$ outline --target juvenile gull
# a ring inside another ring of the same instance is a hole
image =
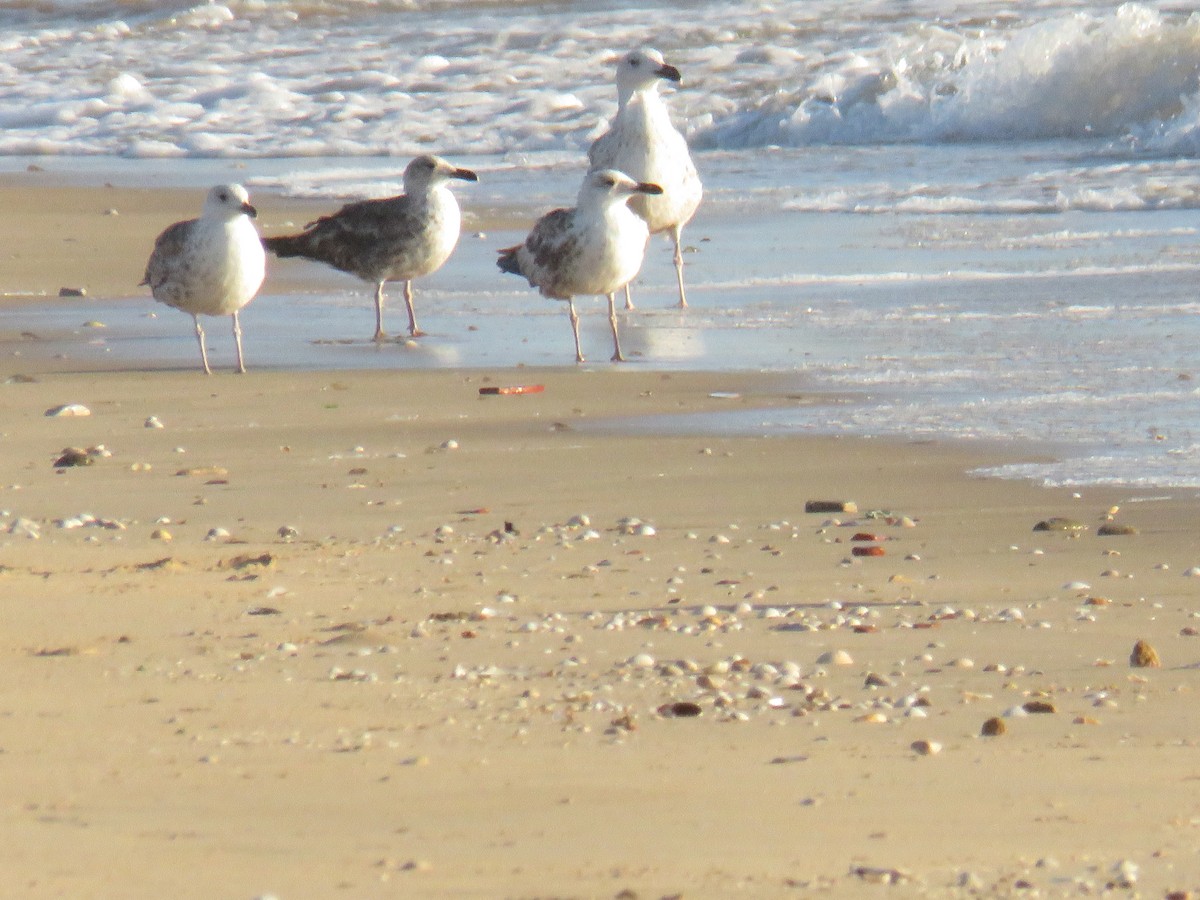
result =
[[[326,263],[375,285],[376,328],[374,340],[381,340],[386,336],[383,326],[384,287],[387,281],[403,280],[411,336],[421,335],[416,322],[411,280],[433,273],[442,266],[453,252],[460,234],[461,217],[459,207],[447,184],[451,178],[475,182],[478,175],[432,155],[421,155],[410,162],[404,172],[404,195],[345,204],[339,211],[308,224],[300,234],[264,239],[267,248],[280,257],[301,257]]]
[[[257,214],[242,185],[232,184],[215,186],[208,192],[200,218],[173,223],[157,237],[141,285],[149,285],[154,299],[192,315],[205,373],[211,374],[200,315],[232,316],[238,372],[246,372],[243,359],[239,310],[248,304],[261,286],[265,273],[265,255],[260,238],[251,221]]]
[[[648,48],[628,52],[618,62],[616,72],[619,108],[607,132],[594,142],[588,152],[591,169],[614,168],[637,180],[658,184],[664,189],[661,195],[637,197],[631,204],[632,208],[647,220],[650,233],[669,232],[674,242],[674,257],[681,309],[687,307],[684,285],[681,240],[682,230],[696,212],[702,197],[702,186],[684,138],[674,127],[658,91],[660,80],[680,82],[680,70],[666,63],[660,51]],[[634,308],[626,286],[626,309]]]
[[[641,266],[649,233],[645,221],[628,207],[630,200],[646,195],[660,195],[663,189],[656,184],[636,182],[618,170],[591,171],[585,178],[574,208],[554,210],[539,219],[523,244],[500,251],[498,266],[504,272],[522,275],[546,297],[567,301],[574,338],[577,362],[583,362],[577,314],[572,300],[575,294],[606,294],[614,347],[613,361],[622,361],[613,295],[635,277]]]

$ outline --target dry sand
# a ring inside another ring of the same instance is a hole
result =
[[[0,548],[5,676],[0,698],[1,895],[52,897],[572,897],[1043,896],[1200,891],[1200,769],[1196,764],[1197,612],[1197,502],[1189,491],[1156,498],[1118,489],[1072,492],[970,477],[972,467],[1002,460],[987,449],[858,440],[628,432],[630,416],[809,401],[765,375],[657,374],[632,369],[326,373],[64,372],[24,356],[4,364]],[[78,276],[107,291],[140,267],[162,216],[104,216],[105,193],[42,186],[0,193],[30,211],[40,230],[3,269],[3,292],[37,293]],[[49,266],[38,248],[57,234],[48,223],[73,202],[90,204],[105,238],[70,219],[84,261]],[[100,446],[91,466],[54,467],[63,448]],[[1129,654],[1139,638],[1158,650],[1161,668],[1131,668]],[[805,513],[806,500],[855,500],[858,514]],[[1138,534],[1099,537],[1109,508]],[[480,388],[543,384],[538,394],[481,396]],[[1070,516],[1082,530],[1033,532],[1035,523]],[[82,403],[90,416],[45,416],[49,408]],[[1003,736],[979,735],[992,716],[1006,724]],[[19,306],[6,314],[3,331],[20,333]],[[879,546],[884,556],[854,556],[854,546]],[[1053,711],[1018,714],[1039,701]]]

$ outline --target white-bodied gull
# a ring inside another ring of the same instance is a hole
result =
[[[157,237],[141,284],[150,286],[154,299],[192,315],[205,373],[211,374],[200,316],[232,316],[238,372],[245,373],[238,312],[250,302],[262,284],[265,274],[265,255],[261,240],[251,221],[257,214],[242,185],[232,184],[215,186],[208,192],[200,218],[173,223]]]
[[[686,308],[681,241],[682,230],[695,214],[702,198],[702,185],[683,136],[673,125],[658,90],[661,79],[680,82],[680,70],[665,62],[661,53],[651,47],[628,52],[617,62],[618,111],[607,132],[595,141],[588,152],[591,169],[618,169],[636,180],[661,185],[662,195],[639,197],[631,203],[632,208],[646,219],[650,233],[669,232],[673,241],[680,307]],[[633,304],[626,288],[626,307],[632,310]]]
[[[376,341],[387,337],[383,327],[384,288],[387,281],[403,280],[411,336],[420,336],[413,303],[412,280],[433,273],[449,259],[460,235],[461,215],[457,201],[447,185],[451,178],[477,182],[477,174],[431,154],[414,158],[404,170],[404,195],[352,203],[307,225],[304,231],[295,235],[265,238],[267,248],[281,258],[300,257],[325,263],[375,285]]]
[[[628,207],[632,198],[662,194],[662,188],[655,184],[635,181],[617,170],[601,170],[587,173],[574,208],[553,210],[538,221],[522,244],[500,251],[499,268],[504,272],[522,275],[546,297],[567,302],[574,338],[577,362],[583,362],[577,313],[573,301],[574,296],[580,294],[606,295],[614,348],[613,361],[623,361],[613,295],[637,275],[642,263],[649,232],[645,221]]]

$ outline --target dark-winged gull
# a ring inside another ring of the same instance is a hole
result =
[[[633,280],[641,266],[649,233],[645,221],[628,207],[630,200],[640,196],[662,194],[662,188],[656,184],[639,182],[616,170],[601,170],[587,173],[574,208],[554,210],[538,220],[523,244],[500,251],[499,268],[504,272],[522,275],[546,297],[567,302],[574,338],[577,362],[583,362],[577,314],[573,301],[576,294],[606,295],[614,346],[613,361],[622,361],[613,294]]]
[[[665,62],[661,53],[651,47],[628,52],[618,62],[616,72],[619,108],[607,132],[594,142],[588,152],[591,169],[614,168],[637,180],[658,184],[664,189],[661,195],[637,197],[630,206],[646,220],[651,234],[669,232],[673,241],[680,307],[686,309],[681,241],[682,230],[696,212],[702,197],[702,186],[684,138],[674,127],[657,88],[661,80],[680,82],[680,70]],[[626,287],[626,308],[633,309],[632,300]]]
[[[345,204],[339,211],[308,224],[300,234],[264,239],[267,248],[280,257],[301,257],[325,263],[375,285],[376,328],[374,338],[381,341],[386,335],[383,326],[384,287],[388,281],[403,280],[411,336],[420,336],[413,303],[412,280],[433,273],[445,263],[453,251],[460,235],[461,217],[458,205],[447,184],[451,178],[477,182],[477,175],[433,155],[421,155],[410,162],[404,172],[404,195]]]
[[[239,312],[255,296],[265,277],[265,255],[260,238],[251,221],[257,214],[242,185],[232,184],[215,186],[208,192],[200,218],[173,223],[157,237],[141,285],[149,285],[154,299],[192,315],[205,373],[211,374],[200,315],[232,316],[238,372],[244,373]]]

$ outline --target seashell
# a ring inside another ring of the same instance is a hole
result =
[[[6,531],[10,534],[27,537],[32,540],[40,539],[40,525],[36,522],[30,519],[24,517],[20,517],[13,521]]]
[[[1073,724],[1080,725],[1090,725],[1095,726],[1101,724],[1099,720],[1089,716],[1078,716],[1073,719]]]
[[[158,540],[164,542],[170,542],[173,538],[170,532],[165,529],[160,528],[153,531],[150,536],[152,540]]]
[[[76,417],[91,416],[91,410],[82,404],[74,403],[57,406],[46,410],[44,414],[47,417]]]
[[[1144,640],[1138,640],[1133,649],[1130,656],[1130,666],[1139,668],[1146,667],[1156,668],[1161,667],[1161,661],[1157,652],[1149,643]]]
[[[1131,860],[1126,859],[1115,863],[1111,869],[1113,876],[1113,885],[1118,888],[1129,889],[1135,887],[1139,879],[1139,866]]]
[[[64,449],[53,464],[53,468],[61,468],[85,466],[93,465],[94,461],[93,456],[85,449],[74,447],[70,447]]]
[[[230,537],[230,533],[227,529],[218,526],[210,529],[203,540],[210,541],[222,540]]]
[[[1121,525],[1109,522],[1102,525],[1098,528],[1096,532],[1098,536],[1122,536],[1135,535],[1139,533],[1136,527],[1129,525]]]
[[[851,539],[852,542],[879,542],[887,539],[886,538],[878,535],[864,532],[858,532]]]
[[[571,517],[566,523],[566,527],[571,528],[586,528],[591,526],[591,519],[585,514],[578,514]]]
[[[856,718],[854,721],[869,724],[885,724],[889,722],[888,716],[880,712],[873,712]]]
[[[702,709],[699,704],[688,701],[676,701],[658,706],[657,711],[659,715],[666,718],[687,717],[699,717],[702,713]]]
[[[163,429],[164,425],[160,419],[156,416],[149,416],[144,422],[144,427],[150,429]]]
[[[861,879],[865,882],[873,884],[897,884],[911,880],[911,876],[901,870],[876,867],[858,866],[851,870],[851,874]]]
[[[806,502],[805,507],[805,513],[833,513],[837,512],[854,514],[857,513],[858,507],[853,501],[829,501],[811,500]]]
[[[1081,581],[1071,581],[1062,586],[1062,590],[1077,591],[1090,590],[1090,585]]]
[[[460,446],[458,441],[454,439],[446,439],[439,447],[440,449],[449,451],[459,449]]]
[[[1057,711],[1054,705],[1048,701],[1042,700],[1031,700],[1023,704],[1022,707],[1026,713],[1033,714],[1053,714]]]
[[[640,653],[630,658],[627,664],[634,668],[646,669],[653,668],[656,662],[655,658],[651,655],[646,653]]]
[[[943,748],[941,743],[922,739],[915,741],[910,745],[911,749],[919,755],[930,756],[940,753]]]
[[[984,721],[981,730],[981,735],[986,736],[996,736],[1003,735],[1008,728],[1002,718],[998,717],[992,717]]]
[[[841,649],[834,651],[828,651],[820,655],[817,659],[817,665],[849,665],[853,664],[853,659],[847,651]]]
[[[1085,530],[1088,527],[1084,524],[1075,520],[1063,517],[1052,517],[1037,523],[1032,530],[1035,531],[1048,531],[1079,532]]]
[[[892,687],[893,683],[885,677],[876,673],[872,672],[867,674],[864,684],[865,687]]]
[[[857,546],[852,548],[852,555],[856,557],[874,557],[885,556],[885,548],[875,545],[869,546]]]
[[[284,525],[277,528],[277,534],[282,540],[289,541],[299,537],[299,531],[294,526]]]

